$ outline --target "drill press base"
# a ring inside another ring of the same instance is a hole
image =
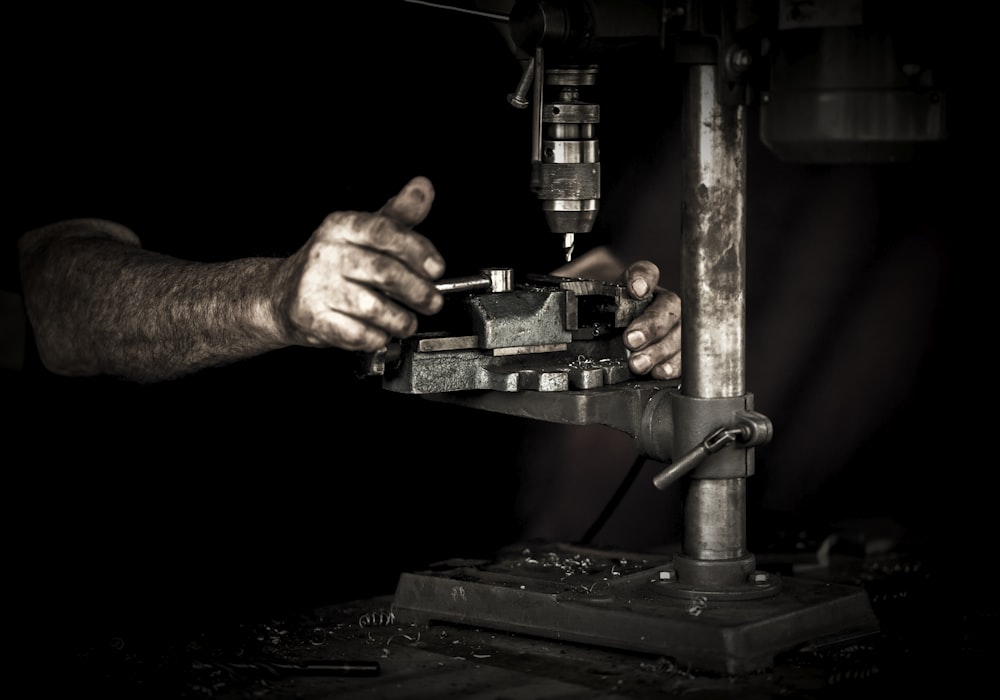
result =
[[[665,593],[658,572],[670,568],[673,556],[602,550],[560,544],[532,545],[510,547],[493,562],[450,560],[427,571],[401,574],[392,605],[397,622],[430,626],[435,622],[477,626],[543,638],[592,645],[672,658],[678,664],[704,671],[736,675],[764,670],[773,664],[775,655],[814,642],[875,634],[880,628],[863,588],[791,577],[784,579],[777,593],[766,598],[743,600],[719,600],[693,595],[688,599]]]

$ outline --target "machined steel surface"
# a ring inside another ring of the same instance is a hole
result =
[[[682,104],[682,135],[686,149],[682,174],[683,190],[681,272],[681,294],[684,306],[682,321],[682,352],[684,359],[683,396],[729,402],[745,395],[746,171],[746,135],[745,106],[724,104],[719,98],[717,66],[695,65],[689,68]],[[685,500],[684,527],[686,533],[684,554],[694,559],[716,560],[721,552],[746,553],[745,501],[735,496],[745,491],[744,475],[733,475],[730,480],[704,479]],[[688,454],[712,432],[692,428],[685,411],[675,411],[674,454]],[[752,450],[729,447],[711,458],[717,461],[737,459],[745,464],[745,473],[752,472]],[[699,482],[697,468],[692,474],[692,481]]]
[[[745,394],[745,291],[746,269],[745,233],[746,185],[746,136],[745,107],[725,105],[719,101],[716,81],[717,68],[711,65],[696,65],[689,69],[683,103],[682,137],[686,145],[683,178],[681,274],[681,296],[683,300],[682,333],[685,395],[704,398],[735,397]]]

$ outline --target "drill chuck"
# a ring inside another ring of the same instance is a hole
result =
[[[560,234],[567,260],[571,258],[576,234],[591,232],[599,208],[600,190],[599,144],[595,133],[600,117],[599,104],[581,101],[581,91],[595,85],[597,66],[545,69],[545,87],[551,94],[540,107],[542,128],[541,146],[533,186],[542,206],[548,227],[552,232]]]

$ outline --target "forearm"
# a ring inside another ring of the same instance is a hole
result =
[[[154,381],[176,377],[203,368],[250,357],[286,345],[272,310],[273,291],[281,260],[276,258],[251,258],[216,264],[185,261],[143,250],[132,232],[107,222],[79,221],[32,231],[21,239],[21,273],[26,307],[43,364],[54,373],[81,376],[107,374],[139,381]]]

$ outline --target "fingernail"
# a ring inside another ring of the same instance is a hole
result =
[[[637,348],[642,346],[645,342],[645,336],[642,331],[635,330],[628,333],[626,337],[627,345],[631,348]]]
[[[649,357],[645,355],[632,355],[631,362],[634,370],[638,373],[645,373],[651,365],[651,361]]]
[[[409,186],[404,189],[402,193],[404,197],[416,200],[417,201],[422,202],[426,199],[426,195],[422,188],[415,186]]]
[[[674,377],[674,370],[671,364],[667,363],[667,364],[662,365],[662,369],[667,377],[670,378]]]
[[[644,297],[648,293],[649,289],[647,282],[643,279],[639,278],[633,282],[632,287],[633,293],[638,297]]]
[[[438,313],[443,308],[444,300],[443,295],[437,293],[431,295],[428,300],[429,313],[434,314]]]
[[[437,259],[429,256],[424,263],[424,268],[427,274],[432,278],[436,279],[443,273],[445,268],[443,263]]]

